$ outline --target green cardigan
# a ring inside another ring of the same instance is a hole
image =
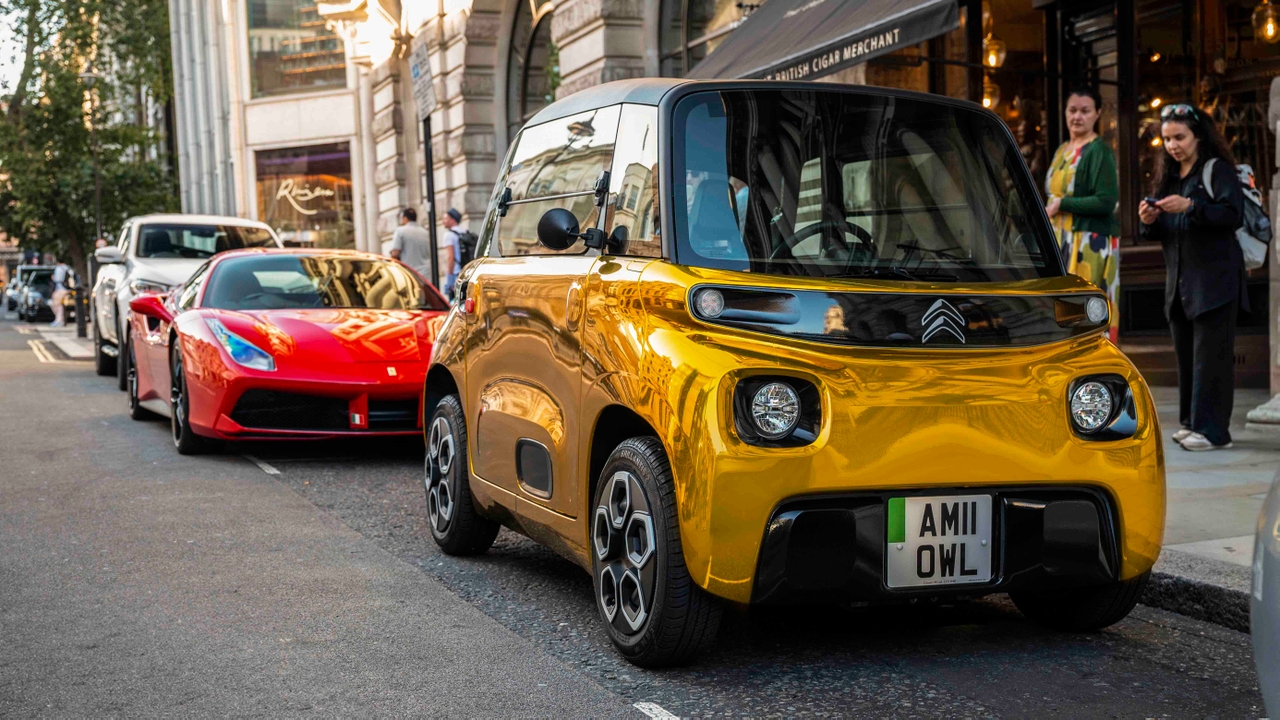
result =
[[[1119,236],[1120,224],[1115,212],[1119,197],[1117,171],[1114,155],[1108,145],[1099,136],[1086,145],[1076,168],[1072,196],[1061,198],[1060,211],[1072,213],[1073,217],[1072,229],[1076,231],[1092,232],[1108,236]]]

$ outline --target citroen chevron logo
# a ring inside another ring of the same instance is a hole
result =
[[[922,316],[921,325],[924,329],[921,344],[928,343],[934,336],[947,331],[962,343],[967,343],[962,329],[966,327],[967,323],[964,318],[955,307],[944,299],[938,299]]]

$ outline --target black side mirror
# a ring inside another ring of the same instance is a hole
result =
[[[567,249],[573,246],[579,236],[579,224],[577,218],[571,211],[561,208],[552,208],[542,215],[539,221],[537,228],[538,239],[541,244],[551,250],[559,251]]]

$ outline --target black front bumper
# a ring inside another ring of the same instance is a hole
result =
[[[805,497],[784,501],[775,510],[764,532],[752,596],[752,603],[893,601],[919,597],[975,595],[1024,589],[1046,589],[1103,584],[1116,580],[1119,564],[1117,515],[1112,497],[1100,489],[1082,487],[1026,487],[933,488]],[[992,579],[989,583],[900,589],[885,585],[886,514],[889,497],[958,495],[987,493],[993,497],[992,526]]]

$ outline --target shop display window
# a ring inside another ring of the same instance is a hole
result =
[[[285,244],[308,247],[354,248],[354,235],[350,153],[347,142],[332,144],[256,152],[256,167],[259,219],[273,227]]]

